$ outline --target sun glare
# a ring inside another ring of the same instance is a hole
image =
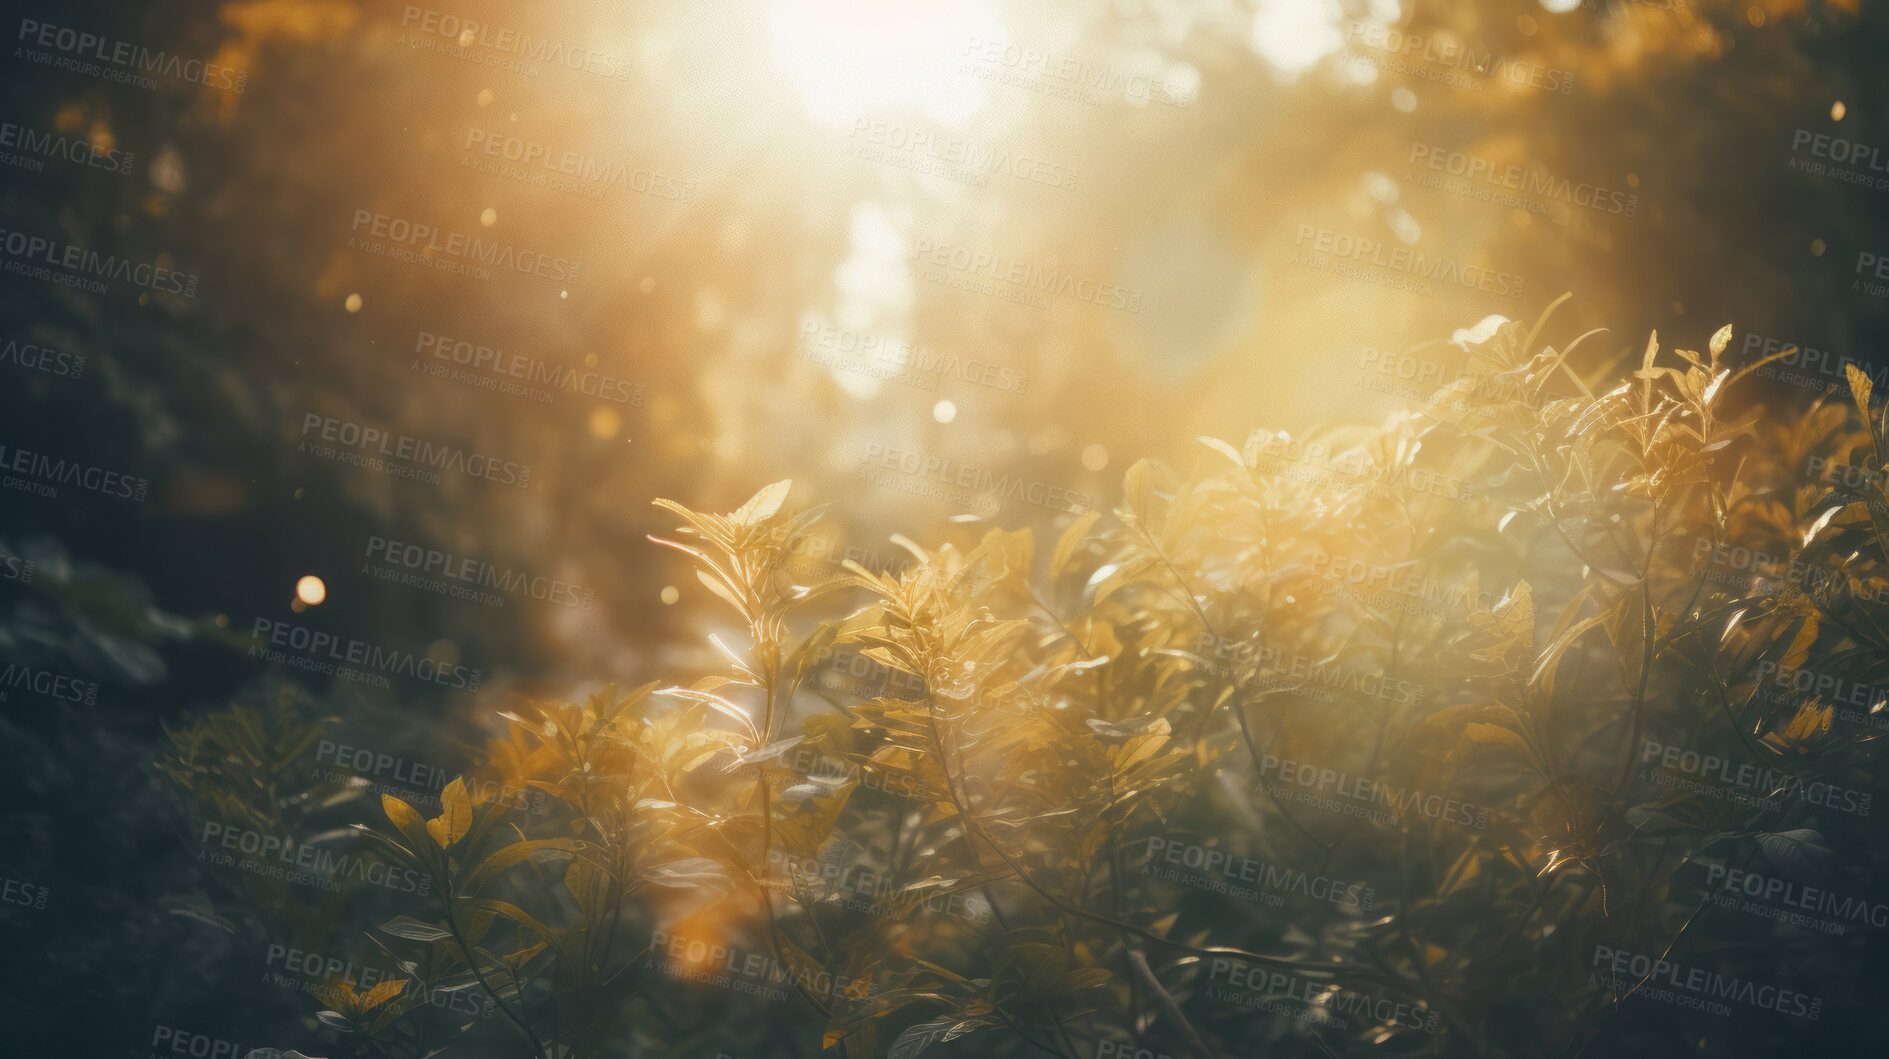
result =
[[[1325,57],[1339,50],[1343,43],[1342,26],[1344,11],[1335,0],[1262,0],[1254,16],[1251,40],[1254,51],[1275,68],[1285,73],[1296,73],[1312,66]]]
[[[918,106],[932,119],[954,124],[967,120],[984,104],[982,84],[959,67],[975,45],[1003,39],[1003,28],[981,0],[959,0],[945,5],[912,0],[773,0],[770,16],[771,51],[777,64],[787,74],[811,117],[829,124],[845,124],[867,114],[907,104]]]

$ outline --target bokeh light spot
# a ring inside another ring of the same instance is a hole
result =
[[[320,577],[313,575],[306,575],[299,579],[296,585],[296,593],[297,599],[306,605],[312,606],[321,604],[326,599],[326,587],[324,582]]]

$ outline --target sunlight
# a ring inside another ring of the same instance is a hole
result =
[[[845,124],[867,113],[905,104],[916,105],[934,119],[958,125],[972,116],[984,103],[980,82],[959,72],[959,65],[974,41],[1001,40],[1005,31],[981,0],[965,0],[942,6],[909,0],[773,0],[770,17],[771,50],[777,64],[788,75],[810,116],[825,123]]]
[[[1343,42],[1341,27],[1345,12],[1335,0],[1262,0],[1254,17],[1251,40],[1253,49],[1271,65],[1282,72],[1295,73],[1310,67],[1326,56],[1339,50]]]

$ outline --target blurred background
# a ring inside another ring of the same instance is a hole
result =
[[[155,1023],[262,1031],[271,1009],[233,1016],[210,983],[244,980],[191,930],[194,842],[150,766],[181,719],[234,702],[308,701],[366,744],[456,770],[507,704],[692,673],[725,617],[677,559],[644,540],[674,527],[652,498],[727,511],[768,481],[793,478],[795,505],[830,504],[830,525],[804,576],[899,563],[891,533],[937,542],[995,525],[1056,530],[1088,507],[1112,507],[1122,470],[1149,455],[1183,466],[1204,457],[1194,438],[1381,421],[1459,370],[1449,336],[1494,314],[1530,320],[1565,291],[1558,332],[1606,328],[1590,355],[1639,354],[1649,331],[1691,349],[1729,321],[1739,361],[1794,343],[1818,351],[1794,386],[1807,396],[1840,379],[1843,356],[1875,368],[1886,301],[1871,258],[1889,254],[1883,17],[1854,3],[1573,0],[1035,0],[538,3],[277,1],[122,3],[11,3],[0,143],[0,463],[36,482],[39,456],[147,483],[139,498],[79,483],[0,489],[0,662],[96,686],[82,706],[20,685],[4,692],[7,877],[49,890],[46,907],[0,910],[18,988],[2,999],[10,1027],[79,1055],[139,1054]],[[343,680],[256,652],[256,628],[302,628],[422,657],[470,680]]]

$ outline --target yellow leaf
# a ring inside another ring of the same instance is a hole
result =
[[[464,838],[471,828],[473,813],[473,807],[462,778],[456,778],[441,792],[442,814],[437,818],[427,822],[427,830],[442,849]]]
[[[399,995],[405,984],[405,979],[389,979],[380,983],[359,998],[358,1005],[361,1012],[370,1011]]]
[[[420,823],[422,818],[418,812],[405,802],[389,794],[382,794],[383,810],[394,825],[404,833],[411,827]]]
[[[792,479],[777,481],[762,488],[730,516],[730,521],[740,525],[750,525],[764,520],[774,514],[785,500],[792,486]]]

